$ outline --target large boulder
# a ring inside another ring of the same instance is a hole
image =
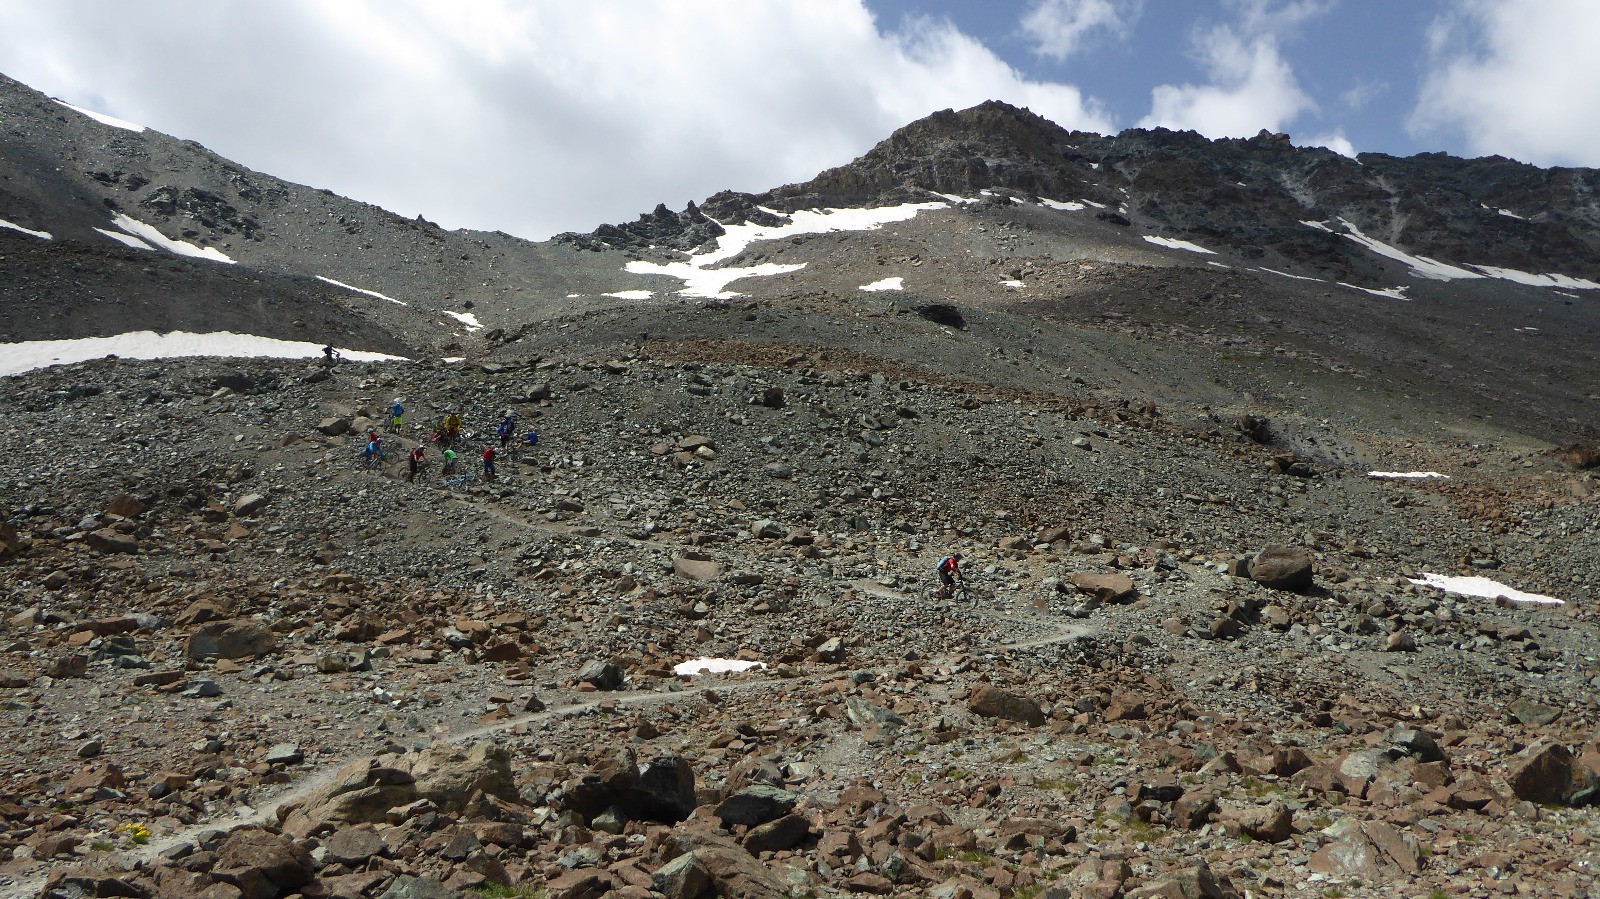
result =
[[[405,767],[414,778],[417,797],[432,801],[441,811],[452,812],[461,810],[476,791],[507,800],[517,800],[517,794],[508,751],[503,745],[491,742],[478,742],[466,746],[436,745],[404,758]]]
[[[996,717],[1036,726],[1042,725],[1046,719],[1039,705],[1028,697],[990,685],[982,685],[975,689],[969,699],[968,710],[983,717]]]
[[[1269,588],[1290,591],[1305,591],[1313,585],[1314,559],[1310,552],[1304,548],[1272,543],[1257,553],[1251,562],[1249,573],[1252,580]]]
[[[276,651],[278,644],[276,636],[264,623],[250,619],[234,619],[208,622],[200,626],[188,639],[185,649],[186,656],[193,660],[216,659],[233,659],[257,657]]]
[[[310,882],[316,872],[309,854],[301,845],[285,837],[260,828],[246,827],[231,832],[217,850],[217,857],[211,872],[212,876],[239,889],[245,899],[274,899]]]
[[[714,815],[730,828],[735,825],[754,827],[785,816],[798,804],[799,797],[793,793],[771,786],[758,784],[749,787],[727,798],[715,808]]]
[[[1591,799],[1595,793],[1595,775],[1585,767],[1579,764],[1570,751],[1562,744],[1541,741],[1525,749],[1509,762],[1507,774],[1507,783],[1518,798],[1546,804],[1575,804]]]

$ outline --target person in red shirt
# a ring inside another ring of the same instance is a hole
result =
[[[942,585],[936,596],[942,600],[951,597],[951,591],[958,580],[964,585],[964,577],[960,568],[961,554],[957,553],[947,557],[939,563],[936,569]]]
[[[485,447],[482,459],[485,480],[491,480],[495,479],[495,464],[496,450],[493,444]]]
[[[412,450],[409,457],[409,465],[407,481],[412,483],[422,467],[425,463],[425,453],[423,447],[419,445]]]

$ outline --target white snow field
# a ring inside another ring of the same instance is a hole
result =
[[[1407,301],[1411,300],[1402,292],[1407,289],[1405,286],[1380,289],[1363,287],[1345,282],[1336,282],[1339,286],[1368,293],[1376,296]]]
[[[147,244],[147,248],[158,247],[178,255],[204,259],[230,264],[234,264],[234,260],[214,247],[202,247],[183,241],[168,238],[154,227],[119,212],[113,219],[113,224],[127,234],[135,237]],[[118,235],[97,228],[96,230],[113,238]]]
[[[52,97],[53,102],[68,108],[108,126],[140,133],[148,129],[144,126],[73,105]]]
[[[1172,238],[1144,235],[1143,240],[1170,249],[1175,249],[1216,256],[1215,252],[1188,241]]]
[[[674,675],[682,677],[690,677],[705,674],[716,674],[745,671],[753,668],[764,669],[769,667],[763,662],[718,658],[699,658],[676,664],[673,669]]]
[[[0,218],[0,228],[8,229],[20,232],[40,239],[49,240],[53,239],[51,233],[33,230]]]
[[[603,296],[629,300],[648,300],[653,298],[653,292],[648,290],[638,289],[604,293]]]
[[[151,331],[137,331],[106,337],[32,341],[0,344],[0,376],[10,376],[42,368],[97,359],[108,355],[136,359],[155,359],[197,357],[261,358],[313,358],[322,356],[322,345],[303,341],[289,341],[230,332],[196,333],[177,331],[161,334]],[[350,361],[404,361],[404,357],[340,348],[341,357]]]
[[[324,276],[315,276],[318,280],[354,292],[362,294],[403,306],[409,306],[408,303],[395,299],[378,292],[356,287]]]
[[[859,287],[859,290],[868,292],[889,291],[898,291],[903,290],[903,277],[896,276],[883,279]]]
[[[715,249],[690,256],[687,261],[663,264],[637,260],[629,262],[624,269],[630,273],[664,275],[682,280],[685,286],[678,292],[680,296],[727,299],[740,295],[726,290],[732,281],[750,277],[768,277],[799,270],[805,265],[766,263],[756,266],[719,269],[709,268],[717,263],[736,256],[757,241],[776,240],[798,235],[847,231],[875,230],[884,224],[908,220],[924,210],[947,208],[947,203],[927,202],[868,209],[841,209],[801,210],[788,215],[789,223],[773,226],[752,224],[724,225],[725,233],[717,239]],[[762,208],[766,212],[780,216],[785,214]]]
[[[1449,479],[1449,476],[1437,472],[1427,471],[1393,472],[1385,471],[1369,471],[1367,477],[1375,479]]]
[[[1563,601],[1546,595],[1526,593],[1481,576],[1450,576],[1424,572],[1421,579],[1408,579],[1413,584],[1430,587],[1458,595],[1477,598],[1495,599],[1504,598],[1513,602],[1547,605],[1564,605]]]

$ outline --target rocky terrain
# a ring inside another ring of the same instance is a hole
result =
[[[1056,396],[867,369],[824,354],[736,358],[738,347],[650,342],[638,356],[483,364],[343,366],[334,376],[279,363],[93,363],[7,379],[0,402],[15,470],[5,579],[5,874],[18,895],[276,896],[595,895],[1123,896],[1589,894],[1596,750],[1594,477],[1548,456],[1401,442],[1381,448],[1393,463],[1451,474],[1439,484],[1380,482],[1261,447],[1230,420],[1202,428],[1171,423],[1161,407],[1093,389]],[[482,430],[510,408],[544,437],[491,483],[406,482],[400,462],[364,470],[353,440],[397,394],[412,409],[393,458],[448,408]],[[1409,582],[1423,572],[1482,572],[1568,601],[1546,608],[1452,596]],[[931,597],[930,568],[950,550],[963,550],[975,590],[954,602]],[[768,666],[740,674],[675,677],[674,665],[700,657],[742,658]]]
[[[408,356],[327,371],[302,361],[99,359],[0,379],[0,435],[9,449],[0,512],[0,896],[65,897],[923,897],[1597,896],[1594,801],[1600,794],[1596,366],[1594,173],[1434,157],[1345,159],[1273,137],[1215,142],[1172,132],[1077,135],[1001,103],[929,116],[849,165],[762,195],[729,194],[544,244],[432,226],[245,169],[178,138],[110,127],[0,78],[0,343],[97,336],[141,328],[230,331]],[[729,288],[685,297],[686,268],[746,225],[791,226],[813,207],[867,208],[922,202],[914,216],[743,242],[705,270],[747,269]],[[497,479],[442,478],[430,427],[451,410],[466,418],[465,474],[508,412],[542,441],[504,454]],[[116,215],[131,215],[187,249],[138,248],[105,235]],[[932,567],[960,551],[971,589],[939,599]],[[1428,575],[1492,577],[1487,598],[1440,591]],[[388,460],[367,468],[358,454],[370,427],[386,436]],[[1526,278],[1472,272],[1431,279],[1445,263],[1514,268]],[[420,444],[431,465],[411,482],[403,458]]]

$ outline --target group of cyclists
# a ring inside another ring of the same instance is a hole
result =
[[[474,435],[464,429],[462,417],[455,410],[448,410],[433,425],[428,441],[438,446],[442,463],[441,476],[447,479],[459,477],[460,450],[465,451],[467,441]],[[519,428],[515,414],[508,411],[495,430],[496,440],[485,441],[481,455],[482,479],[493,480],[497,477],[496,463],[500,455],[509,450]],[[388,459],[382,436],[375,428],[368,431],[366,444],[361,453],[365,465],[370,468]],[[408,453],[406,482],[411,483],[429,464],[425,443],[420,443]],[[402,433],[406,411],[401,398],[396,398],[388,410],[392,432]],[[519,445],[522,449],[537,446],[541,438],[536,430],[530,427],[522,436]]]

